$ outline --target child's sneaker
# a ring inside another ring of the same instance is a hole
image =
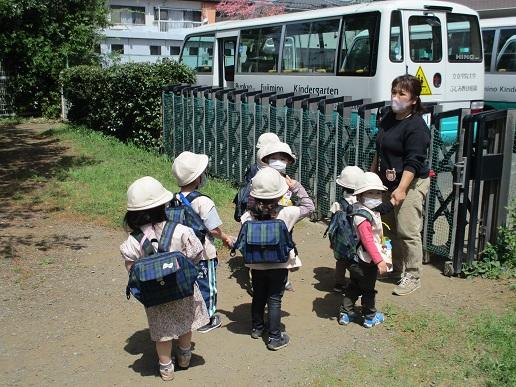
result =
[[[343,325],[345,326],[349,324],[352,320],[352,318],[349,314],[345,313],[340,313],[338,319],[338,321],[339,325]]]
[[[375,318],[369,319],[365,318],[363,324],[363,326],[367,328],[371,328],[376,325],[378,325],[384,322],[385,318],[383,314],[379,312],[377,312],[374,317]]]
[[[174,365],[171,360],[170,363],[166,365],[159,364],[159,369],[162,380],[167,381],[174,379]]]
[[[177,362],[179,367],[184,368],[188,368],[190,363],[192,354],[191,349],[191,348],[185,350],[179,347],[178,347],[176,352],[176,356]]]
[[[270,339],[270,337],[268,341],[267,348],[270,350],[276,351],[283,348],[287,346],[289,342],[289,337],[286,333],[282,333],[280,339]]]
[[[253,328],[251,332],[251,337],[254,339],[260,339],[258,338],[262,337],[264,331],[263,329],[259,329]]]
[[[214,315],[210,318],[210,322],[204,326],[199,328],[197,331],[201,333],[206,333],[221,326],[221,320],[219,315]]]

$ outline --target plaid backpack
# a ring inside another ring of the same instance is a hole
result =
[[[206,196],[199,192],[193,191],[185,197],[182,193],[176,194],[170,203],[170,205],[166,210],[167,219],[171,222],[178,223],[190,227],[201,242],[204,245],[205,240],[208,230],[200,216],[193,209],[191,205],[192,201],[201,196]],[[179,196],[179,199],[176,197]]]
[[[198,271],[195,265],[179,251],[167,252],[177,223],[166,222],[158,246],[157,253],[151,243],[140,229],[130,234],[141,243],[144,251],[145,257],[136,261],[131,267],[126,292],[127,300],[132,295],[146,307],[153,306],[192,296],[194,292],[194,285],[197,279]]]
[[[230,255],[234,256],[236,248],[243,254],[245,264],[278,263],[283,263],[287,262],[289,258],[289,253],[293,248],[297,255],[297,251],[291,235],[284,221],[279,219],[271,219],[262,221],[252,220],[246,221],[242,226],[240,232],[232,250]]]
[[[373,222],[373,218],[371,214],[364,209],[353,212],[353,207],[344,199],[338,203],[341,205],[341,210],[336,211],[332,216],[330,223],[323,236],[324,237],[329,236],[330,244],[333,250],[335,259],[352,261],[357,255],[357,250],[360,244],[359,239],[353,224],[353,218],[356,216],[360,216],[365,218],[371,223]]]

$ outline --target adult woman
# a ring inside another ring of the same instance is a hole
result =
[[[421,82],[415,77],[408,74],[393,79],[391,90],[391,110],[382,120],[376,142],[376,153],[371,170],[379,175],[383,183],[388,189],[386,198],[395,206],[393,211],[383,216],[384,221],[390,226],[391,230],[385,232],[392,240],[393,252],[392,253],[394,270],[391,276],[401,278],[393,293],[400,296],[409,294],[421,287],[420,276],[423,256],[421,234],[424,201],[429,188],[429,170],[427,157],[430,140],[430,131],[421,116],[423,111],[420,98]]]

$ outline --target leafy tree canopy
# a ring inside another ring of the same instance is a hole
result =
[[[103,0],[0,0],[0,61],[10,78],[10,92],[13,97],[13,107],[18,114],[25,114],[55,116],[59,111],[59,74],[67,65],[72,66],[82,64],[99,64],[99,56],[96,49],[100,39],[99,30],[107,25],[105,4]]]

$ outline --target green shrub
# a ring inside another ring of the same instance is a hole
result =
[[[470,264],[465,264],[463,268],[463,272],[466,277],[470,277],[479,276],[483,278],[488,278],[511,277],[516,275],[516,199],[514,199],[508,208],[508,213],[507,226],[498,228],[497,240],[495,244],[488,243],[486,248],[480,255],[481,259]]]
[[[156,149],[161,147],[160,139],[161,133],[161,95],[163,87],[169,84],[184,83],[193,83],[195,78],[193,72],[185,66],[169,59],[156,64],[142,63],[116,64],[110,67],[104,68],[96,66],[77,66],[63,71],[61,79],[65,98],[69,104],[68,118],[72,123],[85,125],[91,128],[117,137],[122,140],[130,140],[138,145]]]

